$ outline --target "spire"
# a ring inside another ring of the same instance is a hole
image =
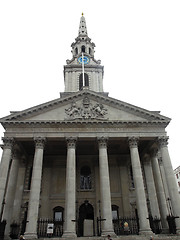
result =
[[[89,35],[87,33],[86,22],[83,12],[80,20],[79,31],[79,37],[80,35],[83,36],[81,35],[86,36]]]

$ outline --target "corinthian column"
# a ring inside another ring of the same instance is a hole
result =
[[[157,156],[157,152],[154,148],[151,153],[152,161],[152,166],[156,189],[159,206],[160,214],[161,215],[162,231],[164,233],[168,233],[169,227],[166,219],[168,214],[167,202],[166,201],[164,189],[162,179],[160,170]]]
[[[169,154],[167,144],[168,146],[168,137],[160,137],[158,140],[163,164],[166,177],[167,181],[168,188],[171,202],[173,210],[173,214],[174,216],[178,216],[179,218],[176,218],[176,233],[180,235],[180,198],[175,178],[174,173],[171,162]]]
[[[102,236],[113,235],[115,235],[113,228],[112,219],[111,197],[110,189],[109,172],[108,162],[107,147],[107,138],[101,137],[103,138],[98,138],[99,148],[99,163],[100,183],[100,188],[101,200],[101,204],[102,210],[101,208],[102,217],[104,220],[102,226]]]
[[[26,229],[25,236],[26,239],[33,239],[37,238],[37,224],[39,209],[40,192],[41,186],[42,167],[43,161],[43,153],[45,141],[45,138],[44,138],[39,137],[34,139],[35,143],[35,152],[33,166],[32,176],[31,183],[31,187],[29,201],[28,213]]]
[[[2,217],[3,211],[4,201],[6,185],[7,183],[8,174],[10,166],[11,157],[12,153],[12,149],[14,141],[13,138],[4,138],[2,139],[4,143],[3,150],[3,152],[0,165],[0,222]]]
[[[135,185],[136,201],[139,219],[140,230],[140,234],[152,234],[152,232],[150,228],[148,217],[148,213],[146,199],[143,181],[141,166],[138,149],[138,139],[134,137],[128,139],[129,143],[131,159],[133,175]]]
[[[5,201],[5,205],[3,213],[3,220],[4,218],[7,222],[5,230],[5,238],[9,239],[8,238],[10,230],[10,225],[12,222],[13,205],[15,196],[16,187],[18,172],[19,166],[20,156],[17,150],[15,150],[13,151],[12,162],[7,187]]]
[[[63,237],[70,238],[72,238],[71,239],[76,237],[76,227],[75,223],[76,215],[76,208],[75,204],[76,198],[76,155],[75,157],[76,141],[78,139],[70,137],[72,138],[66,138],[67,142],[67,155],[66,174],[66,186],[65,205],[65,215],[64,232]]]
[[[159,218],[160,216],[158,203],[157,198],[155,186],[153,175],[151,161],[150,156],[147,154],[146,154],[143,159],[145,175],[147,188],[148,196],[150,204],[151,214],[154,219],[155,216]]]

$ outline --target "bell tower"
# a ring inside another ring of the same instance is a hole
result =
[[[88,36],[85,18],[83,14],[81,15],[78,36],[75,40],[71,45],[72,59],[70,60],[66,60],[66,64],[64,67],[64,80],[65,88],[64,93],[61,93],[61,96],[63,96],[86,89],[97,92],[103,94],[103,78],[104,68],[101,64],[101,61],[94,58],[94,52],[95,45]]]

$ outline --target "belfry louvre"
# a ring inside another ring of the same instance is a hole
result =
[[[150,111],[110,97],[103,90],[103,78],[104,68],[101,64],[101,61],[94,58],[94,51],[95,45],[88,36],[85,18],[82,14],[80,21],[78,36],[72,44],[72,59],[66,61],[64,68],[64,78],[65,90],[61,93],[59,98],[19,112],[14,112],[7,116],[0,119],[1,123],[5,130],[3,141],[3,151],[0,168],[0,189],[1,237],[6,239],[10,238],[16,238],[22,233],[26,239],[32,239],[49,237],[68,238],[102,236],[137,235],[150,236],[172,233],[177,236],[180,232],[180,201],[168,150],[168,139],[165,129],[171,120],[156,111]]]

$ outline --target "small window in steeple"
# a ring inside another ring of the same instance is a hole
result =
[[[76,47],[75,52],[76,56],[78,53],[78,48]]]
[[[79,77],[79,90],[82,90],[83,84],[83,74],[81,73]],[[84,73],[84,86],[89,86],[89,79],[88,74]]]
[[[89,54],[91,54],[91,48],[89,48]]]
[[[81,47],[81,51],[85,53],[85,47],[84,45]]]

